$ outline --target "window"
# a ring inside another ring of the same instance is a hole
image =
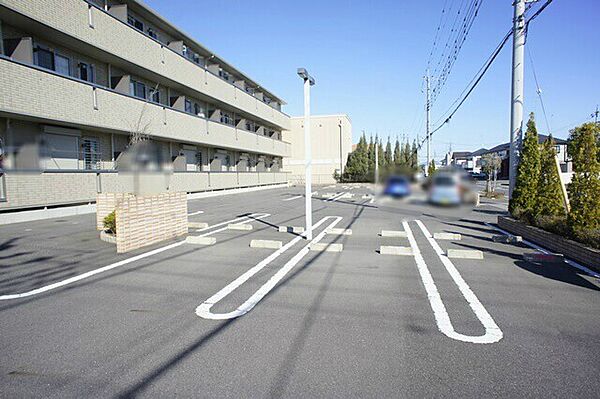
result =
[[[144,30],[144,25],[141,21],[134,17],[130,15],[128,15],[128,24],[143,32]]]
[[[78,63],[79,78],[82,80],[93,83],[95,82],[95,72],[94,65],[82,62]]]
[[[225,112],[222,112],[221,117],[221,123],[224,123],[229,125],[233,125],[234,121],[230,114]]]
[[[151,28],[148,28],[147,32],[148,36],[149,36],[155,39],[156,40],[158,40],[158,36],[156,32]]]
[[[219,75],[223,80],[228,81],[230,80],[230,74],[222,69],[219,70]]]
[[[185,101],[185,112],[192,114],[193,112],[193,105],[191,101],[187,99]]]
[[[560,154],[560,146],[558,145],[556,145],[554,146],[556,154]]]
[[[96,138],[82,138],[82,156],[84,163],[84,169],[89,170],[93,170],[100,169],[100,155],[98,139]]]
[[[131,95],[139,98],[146,99],[146,87],[143,83],[135,81],[136,80],[131,80],[130,85],[130,93]]]
[[[250,94],[253,95],[254,93],[254,88],[252,88],[248,86],[246,86],[245,91]]]
[[[160,91],[157,89],[150,89],[149,92],[150,97],[150,101],[154,102],[155,103],[160,104]]]
[[[205,118],[205,112],[204,108],[201,104],[195,103],[194,106],[194,113],[198,116]]]
[[[66,57],[58,54],[55,54],[55,71],[63,75],[69,76],[70,74],[70,62],[69,58]]]
[[[40,66],[40,67],[48,69],[53,70],[55,69],[54,58],[54,53],[46,49],[39,47],[37,47],[34,52],[35,60],[36,65]]]
[[[245,123],[246,130],[251,132],[255,132],[255,125],[253,121],[246,120],[246,125]]]

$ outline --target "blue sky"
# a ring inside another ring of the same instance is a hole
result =
[[[287,0],[242,0],[209,2],[186,0],[145,0],[147,4],[203,44],[286,101],[285,112],[293,116],[303,114],[301,82],[295,72],[297,67],[306,67],[318,82],[312,92],[312,112],[318,114],[347,113],[352,119],[354,142],[363,131],[394,139],[405,135],[411,139],[424,133],[424,95],[422,91],[422,79],[444,3],[454,0],[352,0],[291,1]],[[533,59],[552,133],[558,137],[567,137],[569,128],[586,120],[600,102],[600,0],[556,0],[529,26],[525,70],[525,112],[535,112],[539,132],[546,133],[547,129],[536,91],[530,59]],[[439,160],[452,143],[453,150],[473,150],[509,141],[511,45],[510,41],[474,92],[448,125],[433,136],[433,152]],[[432,110],[432,121],[436,121],[462,91],[512,25],[512,0],[485,0],[444,89]]]

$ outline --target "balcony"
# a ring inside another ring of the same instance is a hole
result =
[[[84,0],[30,0],[26,2],[19,0],[0,0],[0,4],[39,22],[128,62],[178,84],[185,86],[198,93],[227,104],[287,131],[290,127],[289,117],[234,84],[224,80],[165,45],[141,32],[123,21],[102,10],[89,5]],[[48,12],[48,10],[62,10],[59,12]]]
[[[0,113],[11,115],[25,115],[40,121],[100,129],[109,132],[125,134],[144,126],[147,134],[155,138],[269,155],[287,157],[290,153],[290,144],[194,115],[162,105],[152,103],[74,78],[65,76],[34,66],[23,64],[5,57],[0,57],[0,86],[4,88],[0,93]]]

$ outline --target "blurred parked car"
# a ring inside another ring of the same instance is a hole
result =
[[[432,176],[428,191],[429,202],[436,205],[459,205],[463,203],[468,203],[477,205],[479,201],[477,190],[473,183],[473,178],[468,174],[463,172],[449,171],[441,171]]]
[[[388,195],[394,197],[404,197],[410,195],[411,191],[410,183],[408,179],[402,176],[392,176],[387,180],[386,185],[384,189],[384,195]]]

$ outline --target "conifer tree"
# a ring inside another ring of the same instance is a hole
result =
[[[540,153],[538,141],[538,136],[533,113],[531,113],[527,124],[527,128],[521,150],[520,162],[518,166],[515,186],[513,192],[512,197],[509,203],[509,212],[515,216],[523,214],[533,215],[535,210],[535,206],[537,199],[538,184],[540,171]]]
[[[410,146],[407,139],[404,144],[403,147],[404,158],[403,161],[403,165],[406,169],[410,168],[411,162],[411,151]]]
[[[393,157],[390,139],[389,140],[389,135],[388,137],[387,143],[386,145],[384,155],[384,167],[386,168],[390,168],[393,164]]]
[[[540,172],[537,190],[537,196],[534,209],[536,215],[547,216],[557,216],[565,214],[563,200],[561,183],[555,158],[556,156],[555,143],[551,134],[542,145],[540,156]]]
[[[418,165],[418,152],[416,140],[414,140],[412,145],[411,152],[411,168],[413,171],[417,171],[419,166]]]
[[[570,227],[576,234],[583,230],[600,229],[600,168],[599,155],[600,149],[597,144],[597,138],[600,133],[600,128],[595,123],[586,123],[572,131],[570,135],[570,148],[575,149],[569,152],[572,158],[574,175],[569,186],[569,197],[571,210],[568,217]]]
[[[401,153],[399,140],[397,139],[395,143],[394,152],[394,163],[397,167],[400,163],[401,159]]]
[[[428,176],[430,176],[434,173],[436,169],[434,160],[432,159],[429,165],[428,166]]]

